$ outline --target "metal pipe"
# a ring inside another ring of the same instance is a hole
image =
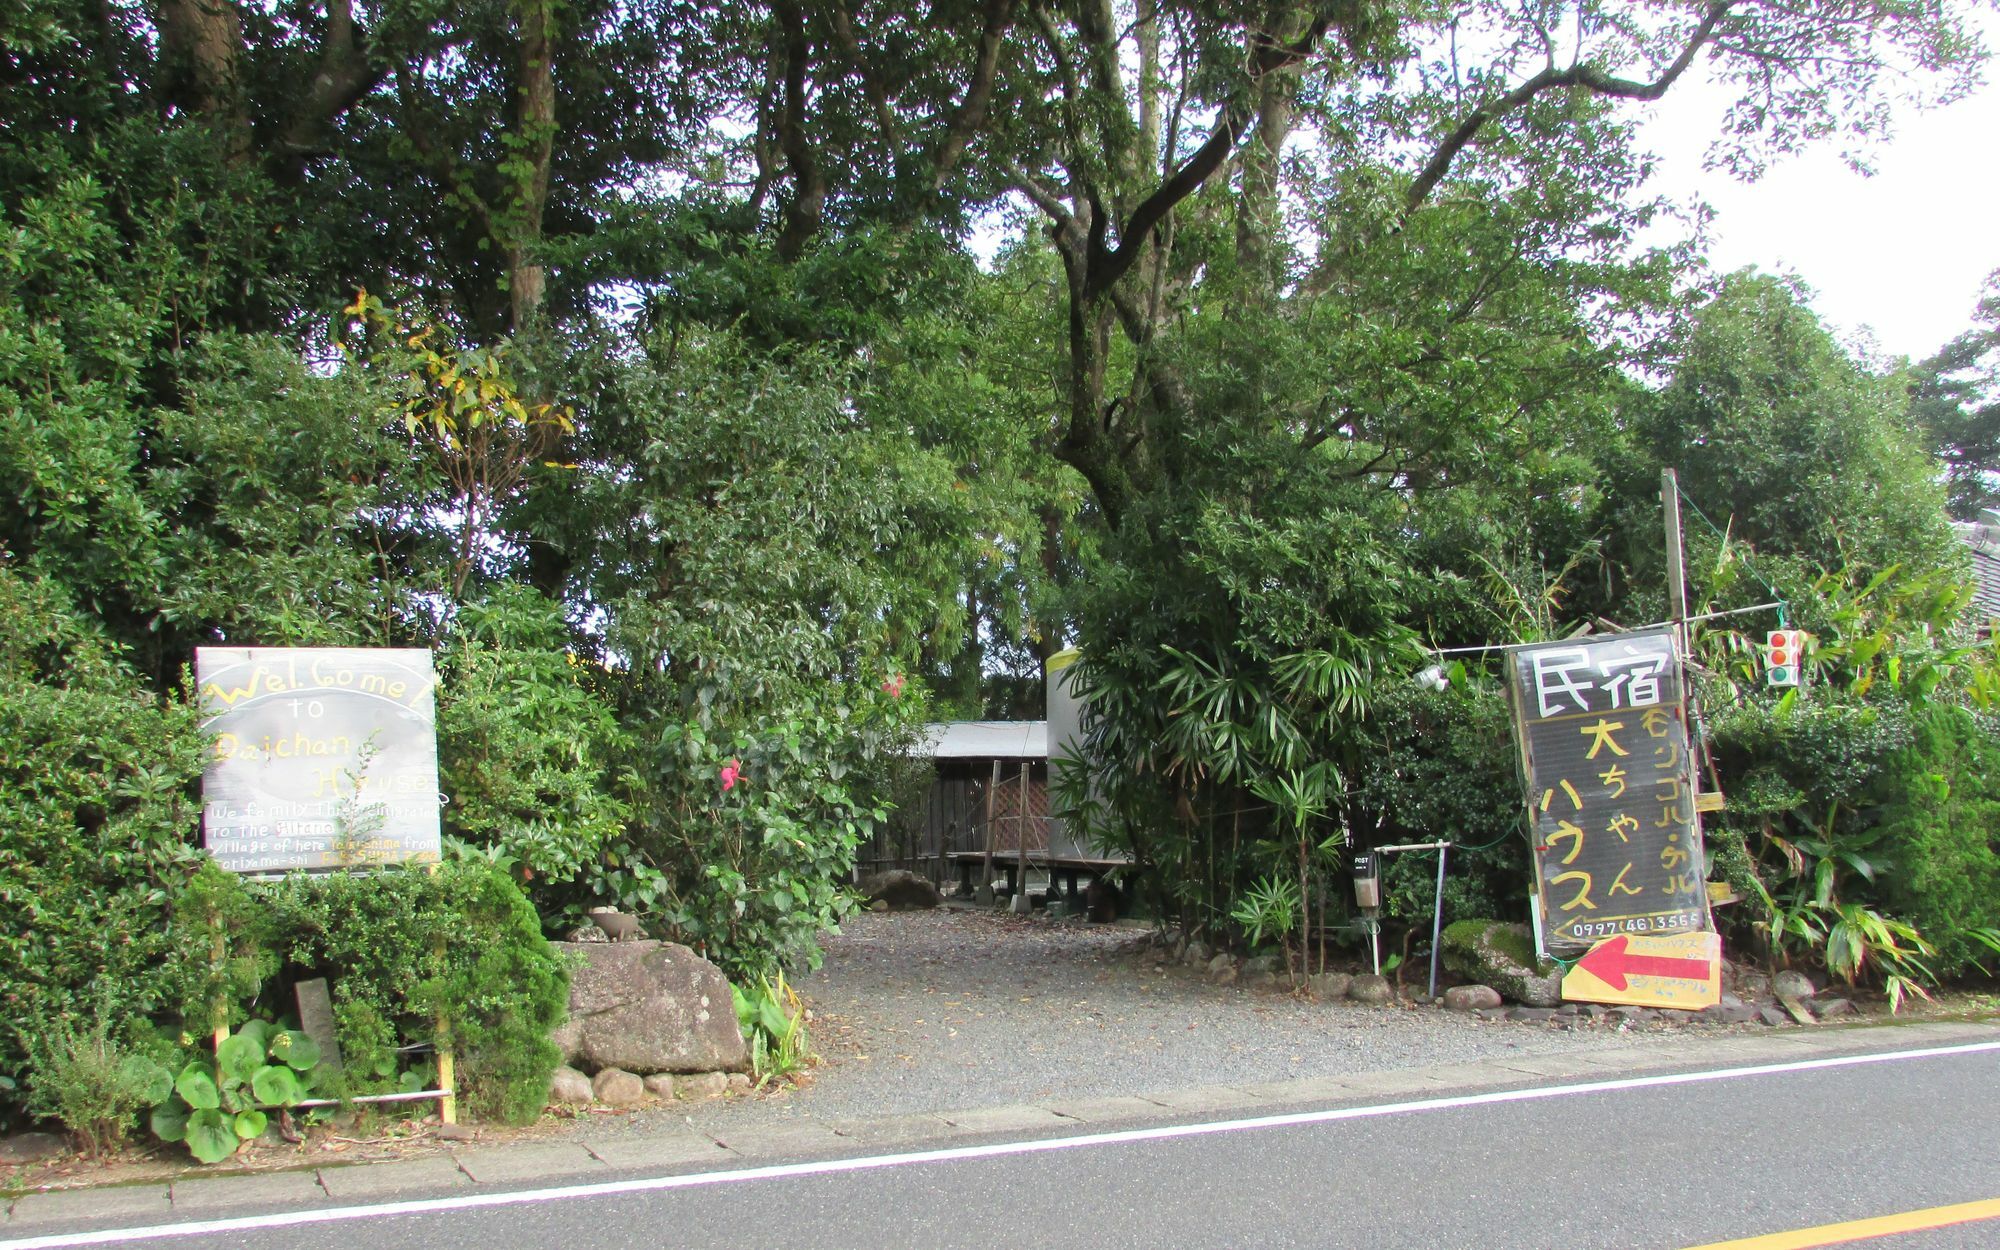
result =
[[[1439,859],[1436,892],[1434,900],[1434,918],[1429,987],[1429,997],[1434,1001],[1437,996],[1438,968],[1439,962],[1442,906],[1442,897],[1449,843],[1440,843],[1438,847]]]
[[[347,1099],[309,1099],[290,1104],[293,1108],[311,1108],[343,1105],[347,1103],[390,1103],[439,1099],[452,1096],[452,1091],[439,1089],[389,1094],[357,1096]]]

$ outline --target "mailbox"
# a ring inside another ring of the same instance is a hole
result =
[[[1374,851],[1357,851],[1351,857],[1351,870],[1356,902],[1363,911],[1372,912],[1381,907],[1380,860]]]

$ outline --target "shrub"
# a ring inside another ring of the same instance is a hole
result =
[[[196,713],[184,700],[151,694],[113,647],[48,582],[16,571],[0,554],[0,827],[0,1072],[22,1072],[28,1094],[42,1077],[28,1060],[28,1024],[69,1037],[95,1017],[113,1038],[129,1036],[170,1000],[168,916],[170,899],[199,861],[192,840],[197,812],[191,790],[201,765]],[[0,1117],[15,1096],[0,1090]]]
[[[621,737],[612,707],[590,688],[585,669],[566,649],[570,639],[561,606],[526,588],[502,586],[480,601],[462,606],[442,655],[438,718],[441,782],[451,801],[444,813],[446,833],[481,849],[491,861],[521,880],[549,929],[559,932],[582,922],[590,899],[582,877],[621,831],[629,812],[612,791],[608,765]]]
[[[372,1067],[386,1049],[390,1030],[401,1045],[439,1041],[451,1045],[460,1063],[458,1084],[470,1114],[516,1123],[532,1121],[545,1105],[548,1083],[561,1058],[549,1036],[561,1020],[567,1003],[567,970],[545,939],[533,908],[507,875],[481,863],[451,863],[435,873],[395,869],[368,874],[294,875],[263,891],[273,914],[273,939],[290,975],[329,977],[344,1045]],[[389,1074],[362,1068],[359,1080],[386,1079]]]
[[[55,1117],[69,1130],[81,1152],[94,1157],[112,1153],[122,1145],[138,1112],[161,1096],[167,1070],[158,1063],[119,1044],[111,1033],[110,995],[100,993],[99,1003],[108,1009],[88,1025],[64,1017],[31,1024],[27,1030],[28,1057],[35,1079],[26,1107],[31,1113]]]

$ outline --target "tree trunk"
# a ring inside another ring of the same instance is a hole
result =
[[[516,132],[522,139],[527,168],[518,175],[508,219],[505,247],[512,328],[518,334],[538,316],[546,294],[546,272],[539,259],[556,128],[553,68],[554,34],[552,0],[523,0],[519,15],[518,86]]]

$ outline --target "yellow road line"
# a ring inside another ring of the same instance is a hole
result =
[[[1985,1200],[1930,1208],[1891,1215],[1707,1244],[1688,1250],[1804,1250],[1990,1219],[2000,1218],[2000,1199]]]

